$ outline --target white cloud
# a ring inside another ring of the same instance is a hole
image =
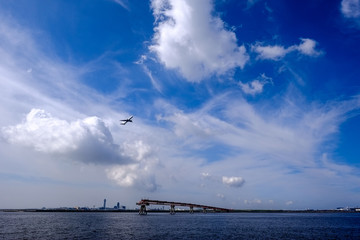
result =
[[[114,2],[118,4],[122,7],[128,11],[130,11],[130,9],[128,5],[129,5],[128,0],[113,0]]]
[[[261,116],[256,113],[255,109],[244,101],[237,100],[227,97],[223,99],[217,98],[203,108],[209,108],[207,111],[201,110],[197,113],[187,115],[188,121],[183,122],[184,116],[174,115],[165,119],[174,122],[174,130],[178,136],[181,136],[187,146],[192,148],[201,142],[203,148],[210,146],[214,142],[218,144],[222,143],[242,149],[246,151],[267,151],[271,152],[276,151],[280,151],[283,155],[287,152],[298,151],[299,138],[295,138],[291,130],[284,126],[273,125],[269,118],[265,121]],[[215,116],[210,115],[208,111],[212,111],[212,108],[217,106],[218,105],[223,106],[222,118],[232,119],[232,124],[228,123],[219,119]],[[304,139],[304,147],[310,147],[310,142]],[[206,136],[211,136],[211,143]],[[206,130],[206,134],[197,134],[202,132]],[[188,122],[191,128],[185,126]],[[253,144],[255,142],[258,144]]]
[[[307,38],[301,38],[302,43],[301,43],[297,46],[297,50],[301,53],[308,56],[317,56],[321,54],[321,51],[315,50],[317,43],[317,42],[311,39]]]
[[[243,186],[246,180],[241,177],[239,177],[231,176],[233,177],[221,176],[214,176],[208,173],[202,173],[202,178],[203,180],[212,181],[212,185],[218,183],[225,185],[229,187],[239,188]]]
[[[258,79],[251,81],[253,82],[243,83],[239,82],[239,84],[242,89],[246,94],[255,95],[262,92],[263,90],[263,86],[266,84],[262,82],[261,83]]]
[[[106,170],[107,175],[109,179],[110,179],[120,186],[127,187],[134,187],[138,189],[152,192],[157,190],[158,186],[155,179],[155,176],[142,169],[140,165],[136,164],[130,164],[132,165],[119,166],[115,166],[111,168]]]
[[[113,167],[112,169],[108,169],[107,172],[108,177],[113,180],[118,184],[122,186],[129,187],[134,185],[138,178],[138,174],[135,172],[138,171],[138,165],[134,164],[130,165],[117,167]]]
[[[124,153],[132,159],[134,160],[134,163],[127,165],[120,165],[114,166],[106,170],[108,178],[112,180],[121,186],[128,187],[135,187],[139,189],[144,189],[151,192],[157,190],[158,186],[154,173],[155,169],[159,166],[159,162],[157,158],[153,156],[152,149],[150,145],[146,144],[143,141],[139,140],[134,142],[128,142],[124,144]]]
[[[259,43],[256,44],[251,47],[252,51],[258,54],[257,57],[258,59],[267,60],[265,59],[271,60],[278,61],[285,57],[288,54],[292,52],[297,51],[301,54],[304,55],[314,57],[321,55],[323,53],[320,51],[315,49],[317,44],[317,42],[311,39],[307,38],[300,38],[301,42],[299,45],[293,45],[287,48],[283,46],[278,45],[270,46],[264,46]]]
[[[21,145],[29,147],[39,152],[63,159],[95,164],[110,165],[106,172],[108,178],[123,187],[134,187],[149,191],[155,191],[158,187],[153,173],[154,169],[158,164],[157,158],[152,156],[152,148],[141,140],[133,142],[124,142],[121,146],[114,144],[113,138],[109,129],[101,119],[97,117],[90,117],[80,120],[69,122],[53,117],[48,113],[40,109],[32,109],[23,123],[13,126],[2,127],[2,137],[9,143],[13,145]]]
[[[255,95],[263,92],[263,86],[269,83],[272,83],[272,78],[268,77],[264,74],[264,73],[259,76],[259,79],[256,79],[250,82],[245,83],[239,82],[239,86],[240,86],[244,93],[249,94],[254,96]]]
[[[47,153],[65,156],[71,159],[87,163],[107,164],[112,163],[122,163],[126,161],[125,157],[121,155],[120,148],[114,142],[111,134],[108,128],[100,118],[96,117],[89,117],[84,119],[71,122],[52,117],[50,114],[40,109],[32,109],[23,123],[13,126],[2,127],[2,135],[9,143],[21,145],[33,148],[37,151]]]
[[[360,0],[342,0],[341,5],[341,11],[346,18],[360,18]]]
[[[288,206],[292,205],[293,203],[293,201],[287,201],[285,204]]]
[[[245,181],[242,177],[229,177],[223,176],[222,179],[223,184],[227,185],[231,187],[240,188],[238,187],[244,186],[242,185],[246,182]]]
[[[360,26],[360,0],[342,0],[340,10],[344,17],[351,23],[350,26],[351,27],[359,28]]]
[[[149,78],[151,82],[153,87],[159,92],[162,93],[162,86],[159,81],[155,78],[149,68],[143,63],[148,59],[146,55],[142,55],[139,60],[135,62],[136,64],[141,65],[144,71]]]
[[[252,47],[252,50],[258,54],[257,58],[262,59],[280,60],[282,58],[288,53],[290,52],[290,49],[286,49],[282,46],[274,45],[276,46],[266,46],[256,45]]]
[[[208,0],[195,1],[171,0],[153,0],[152,5],[153,13],[157,21],[157,25],[155,29],[155,34],[153,40],[154,44],[150,47],[151,51],[155,52],[159,59],[167,68],[178,69],[183,76],[189,81],[197,82],[214,74],[221,75],[237,67],[243,68],[249,58],[247,54],[244,46],[238,46],[235,33],[225,29],[223,21],[218,17],[211,15],[212,9],[211,2]]]

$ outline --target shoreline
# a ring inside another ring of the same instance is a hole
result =
[[[122,210],[110,209],[106,210],[100,209],[0,209],[0,212],[80,212],[78,213],[87,212],[92,212],[96,213],[97,212],[102,213],[106,212],[113,213],[115,212],[120,213],[137,213],[140,211],[137,209]],[[213,211],[209,210],[205,213],[360,213],[360,212],[356,211],[332,210],[243,210],[237,209],[239,210],[221,211]],[[153,210],[149,209],[151,210],[147,210],[148,213],[169,213],[169,210]],[[176,210],[175,213],[189,213],[189,210]],[[203,210],[194,210],[194,213],[203,213]]]

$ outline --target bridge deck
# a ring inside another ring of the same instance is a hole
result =
[[[137,203],[135,204],[140,205],[145,205],[147,206],[151,204],[154,205],[160,205],[177,206],[181,206],[193,208],[211,209],[215,211],[223,211],[228,212],[231,210],[229,209],[223,208],[210,206],[206,205],[195,204],[189,203],[179,202],[165,201],[155,200],[143,199]]]

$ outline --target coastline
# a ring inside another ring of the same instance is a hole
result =
[[[107,212],[112,213],[116,212],[117,213],[137,213],[140,211],[137,209],[131,209],[123,210],[109,209],[103,210],[105,209],[0,209],[0,212],[35,212],[39,213],[44,212],[87,212],[102,213]],[[360,213],[360,212],[356,211],[332,210],[247,210],[236,209],[224,212],[216,211],[207,211],[207,213]],[[169,210],[158,210],[150,209],[146,211],[149,213],[169,213]],[[189,210],[176,210],[175,213],[189,213]],[[194,213],[203,213],[203,210],[194,210]]]

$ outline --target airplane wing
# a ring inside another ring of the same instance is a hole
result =
[[[119,120],[122,121],[127,121],[132,120],[133,116],[131,116],[127,119]]]
[[[127,119],[119,120],[123,122],[120,124],[124,125],[128,122],[132,122],[132,120],[133,116],[131,116]]]

